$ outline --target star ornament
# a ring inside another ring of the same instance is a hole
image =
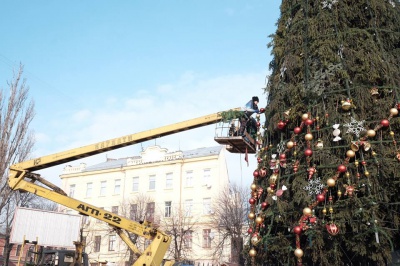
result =
[[[356,138],[359,138],[361,132],[365,131],[366,130],[363,126],[365,120],[359,121],[355,120],[352,116],[351,119],[351,121],[349,123],[342,125],[347,128],[346,134],[347,133],[349,133],[354,135],[358,137]]]

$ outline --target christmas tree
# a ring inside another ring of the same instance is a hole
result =
[[[245,250],[249,265],[386,265],[390,263],[392,251],[400,248],[400,143],[400,120],[398,115],[400,107],[400,2],[391,0],[283,0],[281,4],[281,15],[271,42],[273,59],[270,64],[271,73],[265,90],[268,100],[265,110],[265,125],[261,126],[259,137],[258,166],[254,173],[254,181],[250,190],[249,240]]]

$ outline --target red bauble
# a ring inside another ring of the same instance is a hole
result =
[[[316,197],[317,201],[320,202],[324,202],[325,200],[325,195],[323,194],[318,194]]]
[[[258,157],[257,159],[258,163],[261,163],[262,162],[262,158]]]
[[[285,122],[281,121],[279,121],[277,125],[278,129],[280,129],[281,130],[285,128],[286,124]]]
[[[385,119],[381,120],[380,124],[384,127],[388,127],[390,124],[389,120]]]
[[[253,175],[255,178],[259,177],[259,171],[257,170],[256,169],[253,173]]]
[[[251,228],[249,228],[247,232],[249,233],[247,234],[252,234],[253,233],[253,229]]]
[[[275,189],[276,185],[274,184],[270,184],[270,187],[272,190]]]
[[[300,127],[295,127],[294,130],[295,135],[296,134],[300,134],[302,130]]]
[[[347,167],[344,165],[339,165],[337,169],[340,173],[343,173],[347,171]]]
[[[305,122],[305,124],[309,126],[313,124],[313,120],[311,119],[306,119]]]
[[[329,234],[334,236],[338,234],[339,232],[339,227],[333,223],[329,223],[331,224],[327,224],[326,227],[327,230]]]
[[[296,226],[293,228],[293,232],[298,235],[301,234],[302,230],[303,229],[299,226]]]
[[[307,148],[304,152],[304,155],[310,157],[308,156],[312,156],[313,152],[311,149]]]
[[[253,205],[257,202],[256,201],[254,198],[250,198],[249,201],[250,204]]]
[[[259,176],[261,177],[265,177],[267,174],[267,169],[264,167],[260,169],[259,172]]]
[[[268,205],[268,203],[266,202],[262,202],[261,205],[261,206],[264,210]]]
[[[258,127],[260,127],[260,122],[257,122],[256,125]]]
[[[279,155],[279,159],[282,160],[286,159],[286,155],[287,154],[283,153]]]
[[[260,113],[264,113],[265,112],[265,108],[261,108],[259,109]]]

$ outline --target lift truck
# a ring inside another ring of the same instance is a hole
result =
[[[145,141],[204,126],[214,124],[221,123],[222,125],[218,130],[223,134],[225,126],[220,113],[221,112],[212,114],[165,126],[104,141],[81,147],[57,153],[14,164],[10,167],[8,185],[14,190],[19,190],[25,192],[30,192],[79,212],[80,214],[93,217],[109,224],[127,245],[139,258],[134,262],[133,266],[158,266],[162,264],[164,256],[171,242],[171,237],[157,228],[153,227],[151,223],[146,221],[142,223],[136,222],[76,199],[70,197],[60,188],[40,176],[35,171],[108,151],[113,150]],[[229,145],[230,151],[255,153],[256,147],[256,141],[249,136],[225,136],[216,134],[215,139],[218,143],[225,145]],[[151,241],[149,246],[143,252],[139,251],[135,244],[130,240],[126,232],[132,233]],[[164,262],[165,266],[174,264],[172,262]],[[238,111],[239,107],[228,111]],[[74,262],[79,264],[82,262],[76,259]],[[74,257],[78,257],[82,254],[78,254]]]

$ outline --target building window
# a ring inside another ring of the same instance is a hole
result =
[[[193,204],[193,200],[191,199],[187,199],[189,200],[185,200],[185,207],[184,205],[185,212],[185,216],[187,217],[191,217],[192,215]]]
[[[138,192],[139,190],[139,177],[135,177],[133,178],[132,191],[134,192]]]
[[[192,249],[192,238],[193,238],[192,234],[193,232],[189,230],[184,233],[184,245],[185,249]]]
[[[155,203],[154,202],[151,202],[147,203],[146,213],[147,217],[147,221],[152,222],[154,222],[155,207]]]
[[[118,206],[112,206],[112,213],[117,214],[118,214]]]
[[[100,252],[101,242],[101,236],[95,236],[94,245],[94,252]]]
[[[149,190],[155,190],[156,183],[155,179],[155,175],[151,175],[150,177],[149,175]]]
[[[170,201],[166,201],[165,204],[165,217],[171,217],[171,212],[172,212],[171,208],[172,206],[172,202]]]
[[[206,214],[207,215],[212,213],[211,204],[211,198],[204,198],[203,201],[203,214]]]
[[[192,187],[193,185],[193,171],[187,171],[186,174],[186,187]]]
[[[203,229],[203,248],[211,248],[211,229]]]
[[[69,197],[74,197],[75,189],[76,185],[75,184],[71,184],[69,187]]]
[[[204,169],[203,172],[203,181],[204,185],[208,186],[207,187],[211,186],[211,170],[209,169]]]
[[[15,251],[15,256],[20,256],[21,252],[22,245],[17,245],[16,252]]]
[[[122,180],[118,179],[116,181],[115,179],[114,191],[114,195],[116,195],[120,194],[121,186],[121,181]]]
[[[114,235],[110,235],[109,237],[109,241],[108,250],[111,251],[115,251],[116,241],[116,236]]]
[[[129,216],[131,220],[137,220],[137,211],[138,205],[136,204],[131,204],[130,207],[130,216]]]
[[[105,196],[106,194],[106,186],[107,182],[105,181],[101,181],[100,188],[100,196]]]
[[[92,195],[93,184],[91,183],[87,183],[86,193],[86,197],[91,197]]]
[[[166,189],[172,189],[173,187],[173,173],[167,173],[166,176]]]

